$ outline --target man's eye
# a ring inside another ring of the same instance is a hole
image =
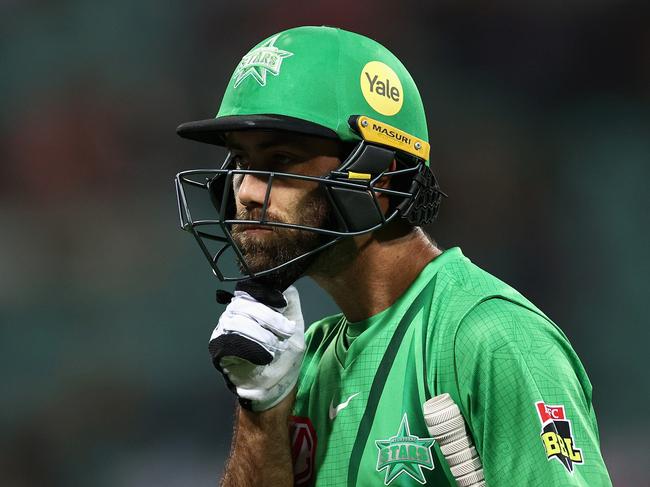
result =
[[[274,164],[281,165],[283,165],[294,164],[298,162],[298,158],[292,155],[280,153],[279,154],[275,154],[272,158]]]
[[[237,155],[235,154],[231,156],[231,162],[234,167],[238,169],[244,169],[248,168],[249,164],[241,155]]]

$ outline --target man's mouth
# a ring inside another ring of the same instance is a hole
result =
[[[273,231],[272,227],[261,225],[246,224],[242,225],[237,225],[237,232],[240,233],[246,232],[246,233],[269,232]]]

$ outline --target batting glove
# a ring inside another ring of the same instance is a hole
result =
[[[219,320],[210,340],[209,350],[215,367],[223,374],[229,388],[237,395],[242,406],[253,411],[262,411],[272,408],[289,394],[297,382],[305,347],[304,336],[304,323],[297,289],[291,286],[283,293],[250,285],[239,286]]]

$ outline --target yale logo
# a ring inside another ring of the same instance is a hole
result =
[[[366,64],[361,72],[360,80],[361,90],[366,101],[374,110],[383,115],[392,116],[399,112],[402,108],[404,95],[402,85],[400,80],[396,73],[387,65],[378,61],[371,61]]]

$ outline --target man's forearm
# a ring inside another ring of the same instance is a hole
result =
[[[289,434],[288,419],[294,400],[294,394],[291,394],[278,405],[267,411],[257,413],[238,408],[232,448],[221,484],[222,487],[238,487],[259,486],[263,487],[288,486],[293,485],[293,473]]]

